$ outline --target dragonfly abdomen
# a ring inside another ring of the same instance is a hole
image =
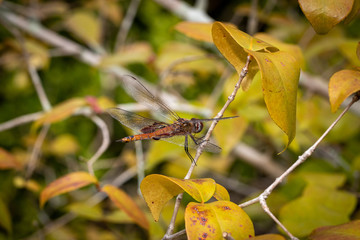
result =
[[[149,139],[158,140],[165,137],[165,138],[168,137],[172,136],[171,134],[163,133],[160,134],[156,132],[152,132],[154,133],[147,133],[141,134],[125,137],[119,140],[119,141],[124,142],[130,142],[134,141],[143,140]]]

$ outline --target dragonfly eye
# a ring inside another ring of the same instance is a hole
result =
[[[203,128],[203,123],[199,121],[197,121],[196,123],[195,121],[194,128],[194,132],[197,133],[201,132]]]

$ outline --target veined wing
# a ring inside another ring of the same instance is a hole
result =
[[[184,146],[185,142],[185,136],[183,135],[178,135],[168,138],[161,138],[160,140],[166,141],[170,143],[176,144],[180,146]],[[204,148],[204,151],[216,153],[220,153],[222,149],[218,146],[208,141]],[[197,140],[199,144],[197,144],[192,140],[190,136],[188,136],[188,147],[193,149],[197,149],[202,141],[201,139],[195,139]]]
[[[156,125],[160,128],[162,126],[168,126],[168,124],[166,123],[161,122],[148,118],[143,117],[139,115],[119,108],[111,108],[106,110],[111,116],[117,120],[122,124],[131,129],[132,129],[138,133],[141,133],[142,128],[157,124]]]
[[[132,97],[137,101],[145,105],[151,109],[157,112],[166,118],[171,120],[173,121],[179,119],[179,116],[173,111],[159,98],[155,96],[140,82],[135,78],[129,75],[124,75],[123,77],[122,75],[123,86]]]

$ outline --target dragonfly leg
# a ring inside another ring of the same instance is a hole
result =
[[[194,159],[190,153],[188,147],[188,135],[185,135],[185,137],[184,148],[187,155],[190,159],[193,163],[194,161]]]

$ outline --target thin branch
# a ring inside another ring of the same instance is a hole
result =
[[[231,234],[227,232],[223,232],[222,236],[223,236],[224,239],[229,240],[235,240],[231,235]]]
[[[176,60],[170,63],[168,67],[160,73],[160,81],[158,85],[163,86],[164,81],[169,74],[170,76],[170,74],[176,66],[181,64],[183,63],[190,62],[206,58],[208,58],[212,55],[208,54],[204,54],[206,55],[200,55],[187,56]]]
[[[251,35],[255,34],[257,30],[258,20],[258,15],[257,11],[258,5],[258,0],[251,0],[251,6],[249,18],[247,26],[247,32]]]
[[[43,112],[34,112],[36,113],[27,114],[10,120],[6,122],[1,123],[0,126],[0,132],[13,128],[17,126],[31,122],[36,120],[40,118],[43,114]]]
[[[28,161],[26,173],[26,179],[29,179],[32,175],[37,165],[39,158],[41,147],[44,141],[50,127],[50,124],[45,124],[41,129],[41,130],[32,149],[29,161]]]
[[[136,163],[137,169],[138,187],[138,192],[140,196],[141,194],[140,187],[140,183],[141,183],[145,176],[145,161],[142,144],[142,141],[135,141],[136,156],[137,164]]]
[[[221,118],[223,115],[225,111],[233,100],[234,100],[237,93],[240,88],[242,80],[244,79],[248,71],[248,67],[251,61],[251,57],[252,56],[248,55],[246,63],[242,70],[240,75],[239,80],[236,84],[232,93],[228,98],[227,102],[225,103],[223,107],[215,117],[216,118]],[[200,144],[199,148],[197,150],[194,160],[191,165],[184,179],[189,179],[196,165],[196,163],[201,155],[205,146],[218,122],[219,121],[213,121],[207,133],[204,138],[203,137],[204,142]],[[182,193],[177,196],[171,221],[169,225],[166,233],[163,239],[169,239],[168,236],[170,236],[174,230],[176,217],[179,209],[183,194],[184,193]]]
[[[121,26],[116,38],[116,42],[115,51],[119,50],[119,48],[125,44],[125,39],[126,41],[127,36],[132,24],[136,14],[141,0],[132,0],[127,10],[126,15],[123,20],[121,24]]]
[[[233,150],[234,154],[246,162],[250,164],[258,169],[263,172],[274,178],[275,178],[281,174],[285,171],[284,167],[272,160],[272,158],[267,155],[263,154],[251,147],[243,143],[238,143]]]
[[[109,131],[106,124],[102,119],[97,116],[91,116],[90,119],[97,125],[100,130],[102,134],[102,142],[100,146],[96,152],[87,163],[88,169],[90,174],[93,175],[94,175],[93,165],[101,155],[105,152],[108,147],[110,143],[110,136]]]
[[[268,207],[266,203],[266,199],[277,186],[292,172],[301,164],[313,154],[319,144],[334,127],[339,121],[355,102],[359,100],[359,95],[355,94],[350,103],[344,110],[316,142],[307,150],[302,155],[298,157],[297,161],[289,168],[279,177],[261,194],[256,198],[241,204],[239,206],[243,208],[252,204],[259,202],[266,213],[288,234],[290,238],[296,240],[294,239],[298,239],[292,235],[279,221],[271,212]]]
[[[197,8],[192,7],[187,3],[182,1],[176,0],[153,0],[157,3],[170,11],[176,15],[183,19],[186,19],[187,21],[204,22],[213,22],[213,19],[204,11]]]

